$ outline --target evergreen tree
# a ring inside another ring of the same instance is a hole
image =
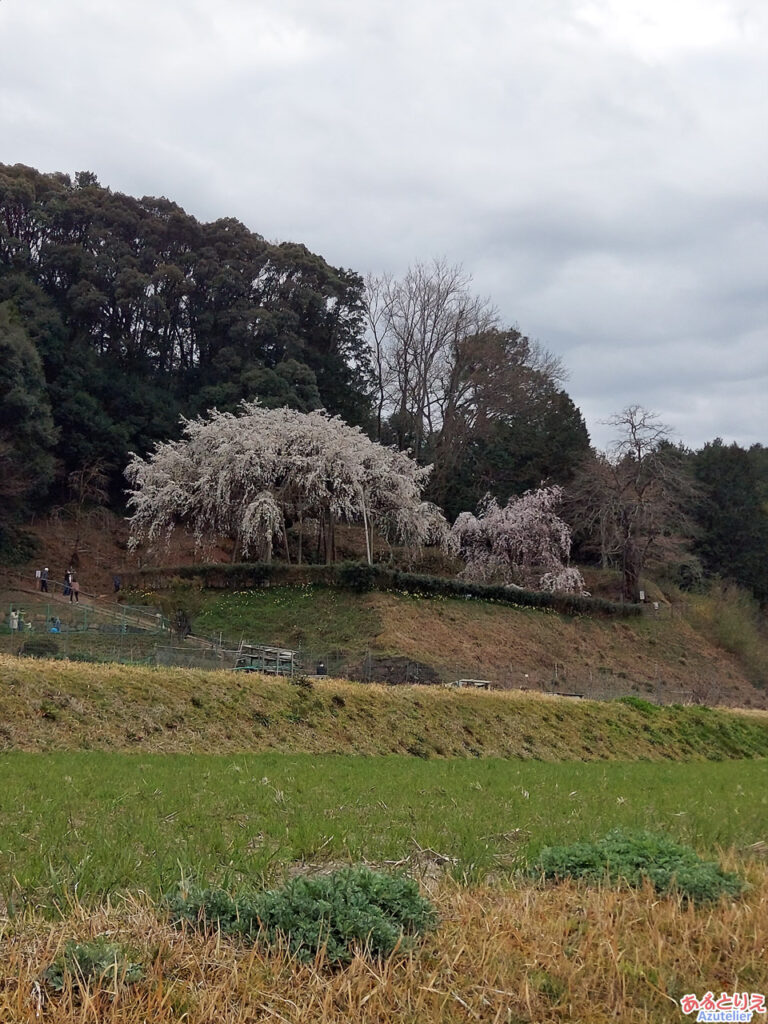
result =
[[[8,302],[0,305],[0,528],[3,521],[6,529],[15,516],[29,509],[29,504],[44,497],[54,476],[54,462],[52,451],[56,441],[56,434],[46,391],[41,361],[35,347],[22,327],[18,316]]]
[[[703,493],[692,514],[701,532],[695,546],[706,571],[730,579],[751,590],[757,599],[764,603],[768,600],[768,514],[761,500],[759,483],[750,454],[737,444],[725,445],[719,438],[703,447],[694,457],[694,470]]]
[[[329,266],[324,259],[298,244],[273,245],[231,217],[204,225],[168,199],[126,196],[101,186],[92,173],[44,174],[23,165],[0,165],[0,301],[12,298],[42,358],[51,405],[61,438],[57,452],[64,476],[96,461],[112,468],[114,488],[120,488],[119,470],[129,449],[147,451],[155,441],[178,435],[178,414],[194,414],[214,406],[235,409],[242,400],[261,399],[267,405],[283,405],[307,412],[322,407],[356,425],[369,419],[367,351],[362,324],[362,280],[352,272]]]

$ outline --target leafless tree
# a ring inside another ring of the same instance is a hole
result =
[[[71,473],[67,476],[67,484],[70,497],[69,507],[75,522],[75,538],[70,560],[71,565],[77,566],[79,562],[81,539],[83,525],[91,519],[93,514],[103,510],[108,501],[108,467],[100,460],[96,460]]]
[[[388,276],[368,279],[368,318],[375,362],[377,351],[380,359],[379,392],[382,410],[389,403],[398,445],[402,449],[411,448],[417,460],[421,457],[426,441],[440,424],[446,384],[451,380],[451,368],[458,347],[466,337],[480,334],[498,323],[498,314],[488,301],[472,295],[470,277],[460,265],[450,265],[442,258],[428,263],[415,263],[400,281]]]
[[[694,488],[682,463],[680,450],[671,441],[671,429],[661,422],[656,414],[638,405],[631,405],[607,421],[618,433],[607,452],[596,452],[587,460],[570,489],[571,518],[576,526],[599,542],[603,566],[618,562],[621,568],[623,596],[626,600],[638,601],[640,596],[640,577],[650,556],[663,550],[669,553],[682,547],[681,533],[685,523],[684,507]]]
[[[376,276],[368,274],[365,280],[366,292],[365,315],[372,356],[375,384],[376,440],[381,442],[384,410],[392,401],[392,386],[395,378],[387,349],[389,320],[391,307],[392,281],[389,275]]]
[[[435,468],[429,491],[438,503],[443,505],[452,478],[469,441],[491,433],[499,420],[509,422],[517,417],[533,415],[534,404],[558,388],[566,376],[559,360],[514,327],[502,328],[497,310],[486,299],[473,295],[471,278],[460,265],[449,265],[445,260],[435,259],[428,263],[416,262],[400,281],[389,275],[366,278],[368,331],[377,383],[377,438],[381,438],[386,418],[400,450],[410,450],[418,461],[434,460]]]

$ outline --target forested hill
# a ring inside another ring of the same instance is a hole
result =
[[[454,516],[492,491],[502,500],[546,480],[564,483],[590,444],[581,414],[559,384],[558,364],[515,328],[503,328],[495,314],[466,291],[469,278],[441,263],[391,289],[386,304],[397,332],[425,337],[389,362],[384,379],[365,331],[373,315],[363,278],[352,270],[335,268],[299,243],[272,244],[231,217],[203,224],[167,198],[134,198],[101,186],[92,173],[43,173],[23,165],[0,165],[0,391],[6,394],[0,405],[0,501],[28,512],[45,495],[55,502],[71,500],[73,473],[88,484],[104,472],[114,508],[120,505],[129,452],[147,453],[153,442],[179,436],[179,415],[193,417],[212,408],[233,412],[244,399],[305,412],[322,408],[435,466],[429,496]]]
[[[213,408],[234,412],[244,400],[306,412],[322,408],[433,468],[423,496],[441,507],[450,521],[492,496],[501,504],[545,482],[566,486],[577,560],[637,566],[632,588],[653,554],[685,586],[698,586],[711,574],[734,580],[768,604],[768,449],[756,444],[749,451],[716,439],[696,453],[673,445],[661,432],[648,451],[650,467],[675,463],[675,474],[638,475],[635,455],[625,453],[617,462],[592,451],[582,415],[562,386],[566,376],[558,358],[502,320],[494,306],[472,294],[470,276],[440,260],[413,265],[399,282],[387,274],[366,279],[349,269],[334,268],[300,243],[271,243],[233,218],[203,224],[167,198],[134,198],[103,187],[89,171],[70,175],[0,164],[0,559],[24,559],[22,524],[33,514],[62,506],[79,524],[84,507],[105,505],[124,513],[124,470],[132,452],[145,456],[154,443],[180,437],[180,415],[192,418]],[[692,482],[669,500],[664,479]]]
[[[177,434],[179,414],[193,415],[214,406],[231,410],[244,398],[260,397],[267,406],[289,405],[304,411],[323,407],[353,423],[364,422],[368,408],[361,277],[348,270],[335,268],[300,244],[271,244],[233,218],[202,224],[166,198],[133,198],[101,186],[93,174],[43,174],[29,167],[0,165],[0,302],[6,330],[16,338],[8,355],[23,365],[26,395],[20,417],[33,408],[29,453],[43,487],[53,473],[52,455],[59,463],[59,477],[101,461],[121,472],[129,450],[145,451],[152,440]]]

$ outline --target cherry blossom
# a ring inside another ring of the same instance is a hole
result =
[[[520,498],[510,498],[506,506],[500,507],[494,498],[486,497],[475,515],[466,511],[458,516],[450,532],[448,545],[466,561],[463,577],[480,582],[499,582],[511,585],[533,586],[550,591],[581,592],[585,586],[580,571],[568,565],[571,543],[570,527],[555,513],[562,499],[562,489],[556,485],[527,492]]]
[[[341,521],[363,525],[368,562],[372,562],[374,534],[410,547],[443,541],[448,527],[439,508],[421,499],[432,467],[420,467],[406,454],[370,441],[362,431],[322,412],[301,413],[290,409],[265,409],[256,402],[244,402],[238,415],[211,410],[208,417],[183,421],[183,439],[158,444],[146,460],[133,454],[125,473],[130,483],[131,547],[166,539],[178,524],[191,530],[200,544],[222,535],[234,539],[235,553],[270,560],[277,540],[289,555],[287,527],[298,523],[300,557],[305,523],[315,523],[328,562],[334,557],[334,524]]]

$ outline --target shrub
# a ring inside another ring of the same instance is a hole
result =
[[[314,690],[314,684],[311,678],[302,673],[295,676],[290,677],[290,683],[304,691],[308,691],[310,692]]]
[[[167,569],[148,569],[136,574],[142,585],[167,586],[175,579],[196,581],[202,586],[214,589],[251,589],[277,585],[296,585],[310,583],[317,585],[333,585],[358,592],[374,590],[404,592],[423,597],[460,597],[541,609],[549,609],[564,615],[584,614],[629,617],[642,615],[642,605],[610,602],[599,598],[556,592],[532,591],[468,582],[456,578],[418,574],[362,563],[347,562],[337,565],[297,565],[253,563],[224,565],[198,565]]]
[[[350,867],[317,877],[298,876],[277,891],[245,892],[234,898],[221,890],[185,889],[167,899],[175,923],[186,921],[198,926],[212,923],[227,934],[239,934],[253,941],[264,941],[270,945],[285,942],[292,955],[304,961],[312,961],[323,948],[328,964],[343,964],[351,961],[355,948],[365,949],[370,956],[388,956],[398,949],[406,948],[414,937],[436,927],[436,913],[432,905],[420,895],[415,881],[405,877],[372,871],[364,867]]]
[[[63,952],[43,973],[42,978],[46,985],[53,990],[59,992],[65,988],[68,980],[86,986],[103,982],[113,986],[119,984],[134,984],[143,978],[143,970],[141,964],[130,961],[127,952],[120,944],[110,942],[104,937],[99,937],[92,941],[83,943],[68,942]]]
[[[36,536],[12,524],[0,522],[0,564],[7,566],[23,565],[33,560],[39,553],[40,543]]]
[[[595,843],[582,842],[567,846],[548,847],[543,849],[534,868],[535,872],[551,879],[580,878],[598,882],[607,878],[614,882],[623,881],[632,886],[641,886],[646,879],[661,893],[678,894],[693,902],[715,901],[721,896],[738,896],[746,885],[737,875],[722,870],[716,863],[703,861],[692,848],[678,843],[668,837],[645,832],[631,833],[615,830]]]
[[[693,626],[717,645],[739,658],[754,682],[764,686],[768,676],[768,658],[766,654],[765,633],[761,626],[759,605],[748,592],[737,587],[720,583],[712,586],[708,595],[691,598],[689,620]]]
[[[54,638],[46,636],[37,636],[25,640],[20,652],[23,656],[48,658],[58,655],[58,644]]]
[[[376,567],[365,563],[355,562],[345,562],[337,567],[336,575],[339,586],[357,593],[367,592],[376,588],[378,575]]]

